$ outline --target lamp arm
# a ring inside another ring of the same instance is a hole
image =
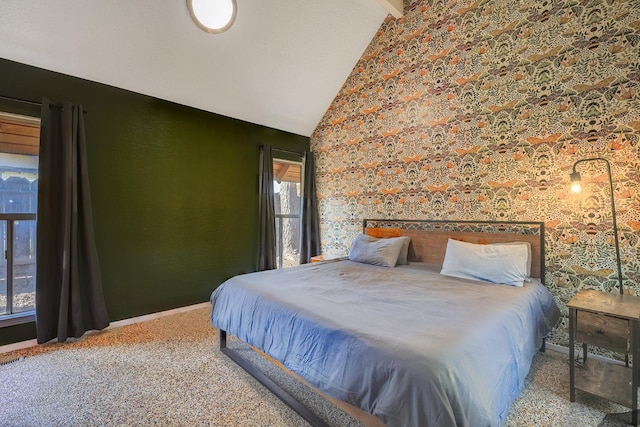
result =
[[[623,294],[623,284],[620,252],[618,232],[614,196],[614,192],[610,162],[604,158],[599,157],[597,158],[587,158],[576,161],[573,165],[572,170],[575,174],[577,165],[584,162],[595,161],[601,161],[605,162],[608,176],[610,191],[611,204],[613,227],[615,244],[618,278],[620,294]]]
[[[604,158],[600,157],[596,157],[598,158],[589,158],[581,159],[577,161],[573,164],[572,171],[574,174],[576,171],[576,167],[581,163],[589,162],[594,161],[603,161],[606,163],[608,172],[610,177],[611,177],[611,173],[610,164],[608,160]]]

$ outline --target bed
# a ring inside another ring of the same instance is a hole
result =
[[[326,395],[373,416],[386,426],[501,426],[507,417],[510,405],[520,393],[535,353],[543,347],[544,338],[559,318],[559,310],[544,283],[544,224],[539,222],[500,222],[364,220],[363,235],[373,230],[388,230],[410,238],[408,264],[387,268],[344,259],[304,265],[287,269],[245,274],[229,279],[213,292],[211,322],[220,332],[221,350],[253,375],[313,425],[326,425],[322,421],[226,346],[227,332],[253,346]],[[484,245],[522,241],[530,246],[531,280],[520,287],[494,284],[439,274],[451,240]]]

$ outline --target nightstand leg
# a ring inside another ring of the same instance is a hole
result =
[[[569,309],[569,351],[570,379],[570,401],[575,402],[575,365],[574,332],[574,326],[576,310],[574,309]]]

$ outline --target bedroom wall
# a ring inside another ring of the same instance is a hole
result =
[[[44,95],[57,102],[66,100],[82,104],[88,112],[85,118],[90,176],[97,246],[102,269],[104,291],[109,314],[112,321],[206,301],[215,287],[228,278],[239,273],[254,271],[256,258],[258,146],[266,142],[286,150],[303,151],[309,147],[308,138],[232,119],[100,84],[0,59],[0,95],[39,101]],[[35,338],[35,329],[33,323],[9,328],[0,328],[0,345]],[[0,110],[39,116],[39,109],[0,100]]]
[[[386,19],[311,137],[311,146],[317,157],[317,173],[323,253],[344,254],[366,218],[497,220],[543,220],[546,224],[546,281],[566,316],[565,302],[581,287],[611,290],[617,282],[606,174],[601,164],[580,165],[585,189],[579,196],[569,193],[569,174],[572,163],[581,158],[603,156],[612,162],[625,285],[631,293],[640,294],[640,160],[638,144],[640,137],[640,12],[637,1],[540,2],[491,0],[481,2],[449,1],[405,1],[406,14],[401,20]],[[567,345],[565,322],[554,331],[553,342]]]

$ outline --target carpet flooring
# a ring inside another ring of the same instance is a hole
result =
[[[302,419],[228,358],[219,352],[217,331],[208,323],[209,309],[201,308],[190,311],[88,335],[76,341],[63,344],[49,344],[0,355],[0,426],[230,426],[289,427],[306,425]],[[611,427],[624,425],[631,420],[629,409],[577,391],[577,402],[569,402],[567,355],[552,351],[536,355],[523,392],[512,406],[504,426],[594,426]],[[312,409],[333,427],[359,427],[355,420],[236,340],[231,339],[229,345],[260,366],[266,374]]]

